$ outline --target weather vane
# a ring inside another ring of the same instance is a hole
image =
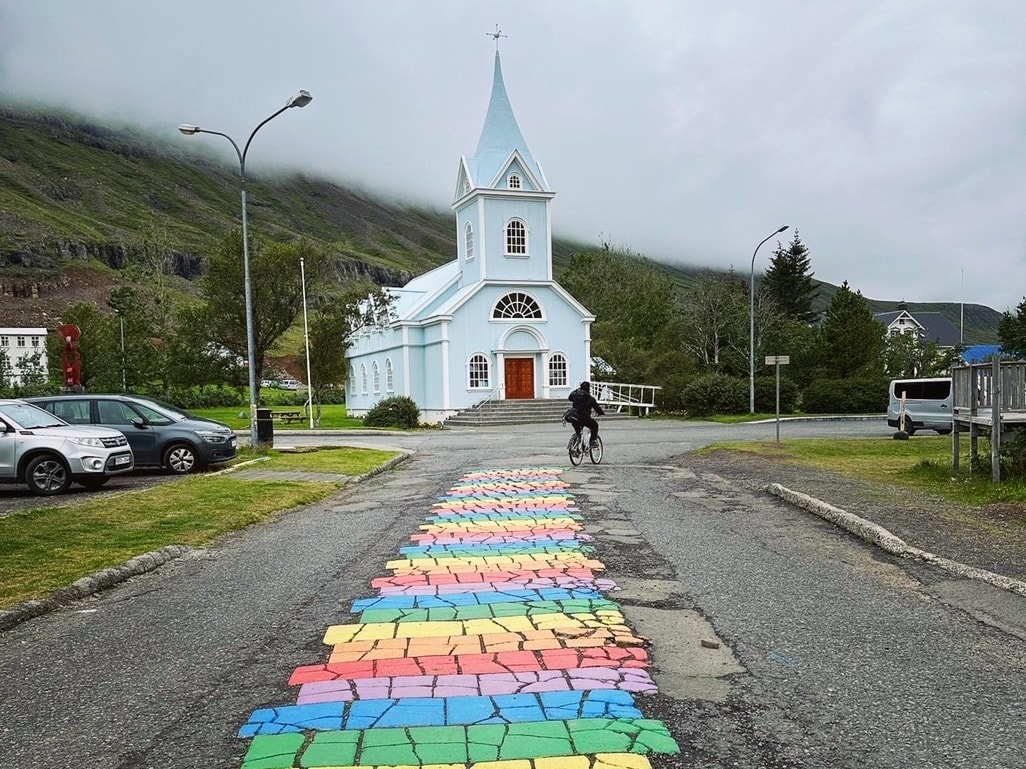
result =
[[[504,37],[508,37],[508,35],[502,34],[499,28],[498,24],[496,24],[494,32],[488,32],[484,33],[488,36],[491,36],[495,40],[496,50],[498,53],[499,38]]]

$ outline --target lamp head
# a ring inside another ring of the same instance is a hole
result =
[[[306,90],[300,90],[297,94],[289,99],[286,103],[286,107],[290,108],[295,107],[304,107],[312,101],[312,95]]]
[[[777,234],[781,233],[789,229],[789,225],[783,225],[777,230]]]
[[[201,131],[198,126],[187,124],[181,124],[178,129],[182,134],[187,135],[193,135]]]

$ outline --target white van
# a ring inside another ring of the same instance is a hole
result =
[[[887,425],[901,430],[900,419],[903,397],[905,416],[904,430],[910,437],[918,429],[931,429],[944,436],[952,432],[952,381],[950,377],[936,377],[934,378],[906,379],[891,380],[889,388],[889,403],[887,415]]]

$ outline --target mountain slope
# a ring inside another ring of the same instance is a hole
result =
[[[200,275],[204,257],[240,219],[239,168],[225,165],[197,145],[181,146],[125,128],[111,128],[82,117],[0,109],[0,325],[54,326],[63,308],[78,300],[103,304],[111,287],[126,279],[144,238],[160,240],[174,252],[178,275],[189,281]],[[276,238],[308,237],[334,255],[340,273],[365,275],[381,285],[398,285],[455,257],[456,245],[453,213],[386,201],[324,180],[293,174],[246,175],[250,232]],[[966,341],[995,342],[999,312],[977,305],[965,305]],[[552,244],[557,276],[574,252],[595,246],[557,237]],[[678,288],[688,288],[702,268],[661,265]],[[910,311],[939,311],[958,326],[961,311],[957,304],[912,304]],[[817,310],[826,306],[837,287],[822,283]],[[895,309],[897,301],[869,300],[874,312]]]

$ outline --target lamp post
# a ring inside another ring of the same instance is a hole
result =
[[[754,363],[755,347],[754,296],[754,264],[759,248],[773,237],[789,229],[789,225],[783,225],[760,242],[756,247],[751,260],[750,283],[750,352],[749,363],[750,397],[750,415],[755,413]]]
[[[304,107],[312,101],[312,95],[306,90],[300,90],[297,94],[289,99],[284,106],[265,119],[253,130],[241,151],[234,139],[225,133],[201,128],[190,124],[179,125],[179,131],[185,135],[204,133],[222,136],[231,143],[237,154],[240,165],[244,279],[247,340],[247,358],[249,386],[250,416],[250,446],[257,446],[256,397],[255,328],[249,253],[249,249],[245,163],[250,144],[258,131],[267,123],[289,108]]]
[[[124,317],[119,309],[117,312],[119,318],[120,326],[121,363],[122,383],[122,388],[123,392],[127,392],[126,363],[125,340]]]
[[[314,422],[312,404],[312,385],[308,318],[307,311],[307,301],[305,281],[305,269],[304,258],[300,256],[303,307],[304,329],[304,336],[308,398],[307,405],[310,429],[314,429]]]

